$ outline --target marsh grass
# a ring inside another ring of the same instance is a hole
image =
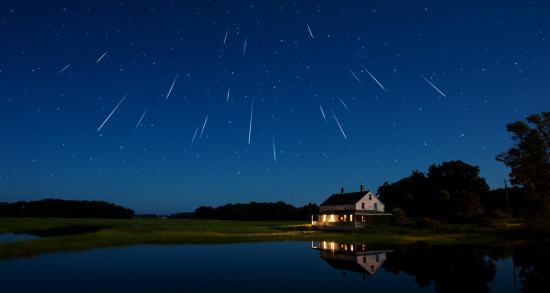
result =
[[[5,259],[31,257],[46,253],[69,252],[136,245],[219,244],[276,241],[315,241],[360,242],[403,244],[424,241],[435,244],[454,244],[463,243],[491,245],[511,241],[520,242],[522,228],[518,226],[501,229],[481,228],[474,225],[440,225],[428,228],[400,227],[368,227],[352,233],[346,232],[335,232],[313,231],[309,223],[305,222],[276,221],[270,222],[194,220],[131,219],[127,220],[93,219],[32,218],[0,218],[0,234],[64,227],[71,225],[86,225],[110,227],[93,233],[70,236],[65,236],[6,243],[0,243],[0,261]]]

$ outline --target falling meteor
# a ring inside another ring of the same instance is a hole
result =
[[[201,133],[199,137],[199,142],[202,137],[203,132],[205,128],[205,126],[207,122],[209,115],[209,113],[208,113],[204,123],[203,127],[201,131]]]
[[[227,94],[227,103],[229,98],[230,92],[230,87]]]
[[[353,71],[350,70],[352,69],[349,69],[352,74],[357,80],[360,84],[362,84],[360,80],[358,78],[353,72]]]
[[[423,76],[421,74],[421,77],[425,80],[433,87],[441,94],[445,97],[446,97],[445,94],[444,94],[434,85],[428,80]]]
[[[310,28],[307,22],[306,23],[306,24],[308,28],[310,35],[312,38],[313,39],[314,39]]]
[[[341,99],[341,98],[337,96],[346,109],[348,109],[348,108],[345,104]]]
[[[323,110],[320,104],[320,102],[318,102],[323,116],[326,121],[326,118]]]
[[[251,116],[250,120],[249,135],[248,144],[250,144],[251,130],[252,123],[253,111],[253,102],[252,100]]]
[[[110,51],[108,50],[95,62],[97,63]]]
[[[372,74],[361,64],[361,65],[367,72],[377,83],[384,91],[386,91],[385,89]]]
[[[226,33],[223,44],[223,46],[225,46],[227,37],[228,35],[228,31],[227,29]]]
[[[63,71],[69,67],[72,63],[69,64],[61,70],[58,74],[62,73]]]
[[[245,39],[243,51],[243,56],[244,58],[247,43],[246,40],[246,36]]]
[[[273,139],[273,150],[274,160],[276,164],[276,153],[275,148],[274,137],[272,137]]]
[[[178,74],[177,74],[171,87],[167,95],[166,101],[167,100],[169,96],[176,81],[178,76]]]
[[[192,139],[191,145],[190,145],[191,147],[193,143],[195,138],[198,131],[198,129],[200,126],[200,124],[197,128],[195,133]]]
[[[336,121],[345,139],[347,140],[347,138],[337,119],[334,114],[332,110],[331,111],[332,113],[334,118],[335,118]]]
[[[101,125],[98,129],[97,131],[99,131],[111,116],[116,110],[118,107],[126,97],[129,93],[130,92],[128,92],[117,105],[114,109]]]
[[[147,110],[148,109],[146,109],[141,117],[134,130],[134,133],[136,131],[144,116]]]

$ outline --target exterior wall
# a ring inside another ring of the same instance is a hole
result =
[[[385,205],[371,192],[370,192],[364,196],[360,201],[358,201],[354,208],[358,210],[363,210],[362,208],[362,203],[366,204],[365,205],[365,209],[364,210],[375,210],[374,205],[376,202],[377,204],[377,211],[384,212],[385,210]],[[371,195],[371,199],[369,201],[369,195]]]

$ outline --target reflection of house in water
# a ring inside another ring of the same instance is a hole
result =
[[[325,242],[312,242],[312,249],[319,250],[320,252],[320,257],[335,269],[342,270],[345,277],[347,271],[355,272],[363,274],[363,281],[366,281],[366,274],[374,275],[376,272],[386,260],[386,253],[392,250],[380,251],[372,251],[367,243],[347,243]]]

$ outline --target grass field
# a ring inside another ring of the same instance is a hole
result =
[[[355,233],[312,231],[309,222],[258,222],[236,221],[193,220],[130,219],[126,220],[91,219],[34,218],[0,218],[0,234],[65,227],[69,225],[89,225],[110,227],[94,233],[6,243],[0,243],[0,261],[4,259],[37,256],[44,253],[67,252],[100,248],[117,247],[142,244],[157,245],[192,244],[218,244],[248,242],[283,241],[322,241],[396,243],[402,244],[423,241],[440,244],[470,243],[475,244],[494,244],[508,242],[521,242],[521,228],[517,225],[498,229],[480,228],[473,225],[442,225],[435,228],[377,227],[369,228]]]

